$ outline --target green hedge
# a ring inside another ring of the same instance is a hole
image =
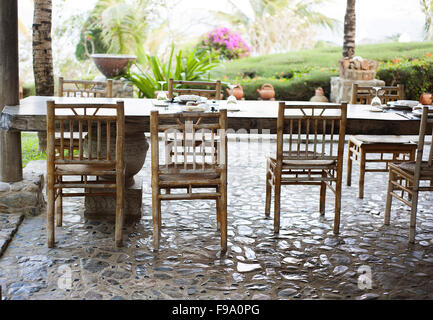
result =
[[[405,98],[409,100],[419,100],[421,94],[425,92],[433,93],[433,59],[429,57],[425,59],[412,59],[414,60],[406,59],[404,60],[396,59],[392,62],[388,62],[379,68],[377,76],[380,79],[385,81],[387,85],[403,84],[405,87]]]
[[[269,83],[273,86],[276,93],[275,100],[296,101],[308,101],[315,94],[315,90],[317,87],[321,87],[325,90],[325,95],[329,97],[330,93],[330,78],[337,75],[331,72],[318,72],[314,71],[307,75],[288,80],[283,78],[282,79],[268,78],[244,79],[239,81],[243,88],[244,92],[244,96],[246,100],[257,100],[260,96],[256,89],[260,89],[263,84]]]
[[[338,75],[337,71],[327,70],[313,70],[306,74],[290,79],[271,77],[273,78],[258,77],[251,79],[247,78],[243,79],[231,80],[232,83],[240,83],[244,90],[244,97],[248,100],[256,100],[260,97],[257,91],[264,83],[269,83],[273,85],[276,93],[276,100],[297,101],[308,101],[315,94],[315,90],[318,86],[323,88],[327,97],[330,98],[330,78]],[[405,99],[414,100],[419,100],[421,93],[426,92],[433,93],[433,58],[427,57],[424,59],[406,59],[404,60],[396,59],[390,62],[381,63],[377,74],[377,78],[385,81],[386,85],[404,84],[405,88]]]

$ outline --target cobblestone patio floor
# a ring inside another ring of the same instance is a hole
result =
[[[228,233],[228,254],[220,258],[219,234],[216,230],[215,201],[180,201],[163,204],[163,226],[160,253],[152,253],[152,232],[149,158],[140,174],[144,176],[143,219],[125,230],[125,248],[116,249],[113,244],[114,228],[111,222],[91,221],[83,218],[83,199],[69,199],[65,201],[64,227],[56,229],[56,248],[48,249],[46,245],[45,215],[25,218],[0,261],[0,281],[5,299],[429,299],[433,299],[433,194],[422,193],[418,208],[416,245],[408,245],[409,209],[394,201],[391,227],[383,226],[387,173],[367,174],[365,200],[357,199],[358,166],[354,166],[353,187],[343,187],[341,230],[339,237],[332,234],[334,194],[328,192],[327,212],[324,218],[318,213],[319,187],[286,186],[282,192],[281,234],[275,238],[273,234],[273,220],[264,218],[265,188],[265,151],[259,143],[250,143],[248,148],[242,143],[229,142]],[[371,289],[367,289],[369,282],[358,283],[362,270],[371,270]]]

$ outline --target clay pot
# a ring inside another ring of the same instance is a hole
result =
[[[269,100],[274,98],[275,96],[275,92],[273,86],[270,84],[263,84],[261,88],[262,89],[257,89],[257,91],[260,95],[260,97],[264,100]]]
[[[238,85],[233,89],[233,94],[236,98],[237,100],[241,100],[243,98],[244,94],[244,92],[242,86],[240,84],[236,84]],[[230,94],[231,96],[231,92],[229,88],[226,89],[226,90],[229,96]]]
[[[423,93],[420,98],[420,104],[425,105],[432,105],[433,103],[433,94],[427,93]]]

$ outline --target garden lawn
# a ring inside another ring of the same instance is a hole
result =
[[[47,153],[43,152],[42,153],[38,151],[38,140],[37,133],[27,133],[25,132],[21,134],[22,152],[22,164],[24,168],[27,164],[27,163],[33,160],[46,160],[46,154]]]
[[[299,51],[241,59],[225,63],[211,72],[214,77],[228,80],[243,78],[248,75],[250,78],[259,77],[272,77],[291,71],[308,71],[310,68],[319,69],[323,68],[333,70],[338,70],[338,60],[341,59],[342,53],[341,47],[338,46]],[[356,47],[356,55],[360,56],[366,59],[372,59],[386,62],[394,60],[396,58],[408,58],[410,59],[423,57],[429,53],[433,53],[433,42],[420,42],[404,43],[392,42],[388,43],[367,45],[361,45]]]
[[[260,97],[256,90],[266,83],[273,85],[277,100],[294,101],[308,101],[314,94],[316,87],[323,87],[326,97],[330,97],[330,85],[331,77],[337,77],[339,73],[338,61],[342,58],[341,47],[327,47],[308,50],[241,59],[223,64],[212,71],[212,77],[223,81],[225,87],[229,82],[241,84],[244,90],[244,97],[248,100],[255,100]],[[393,42],[380,44],[357,46],[356,54],[365,58],[379,61],[377,78],[385,81],[387,85],[405,84],[405,95],[406,99],[418,100],[421,92],[431,92],[433,88],[433,42],[402,43]]]

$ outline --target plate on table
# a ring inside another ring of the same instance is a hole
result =
[[[368,110],[371,112],[383,112],[383,109],[380,107],[372,107]]]
[[[183,109],[184,112],[204,112],[208,111],[210,105],[202,103],[201,104],[193,103],[189,102]]]
[[[421,108],[416,108],[418,109],[414,109],[412,112],[413,115],[417,117],[421,117],[423,112]],[[428,106],[428,107],[430,111],[433,110],[433,106]],[[432,117],[431,115],[428,117]]]
[[[153,100],[152,102],[155,107],[168,107],[170,102],[171,101],[163,100]]]
[[[398,101],[390,102],[389,101],[388,106],[393,109],[411,109],[415,107],[419,104],[419,102],[414,100],[396,100]]]
[[[181,95],[174,98],[174,102],[185,104],[188,102],[193,102],[206,101],[207,99],[203,97],[196,95]]]

